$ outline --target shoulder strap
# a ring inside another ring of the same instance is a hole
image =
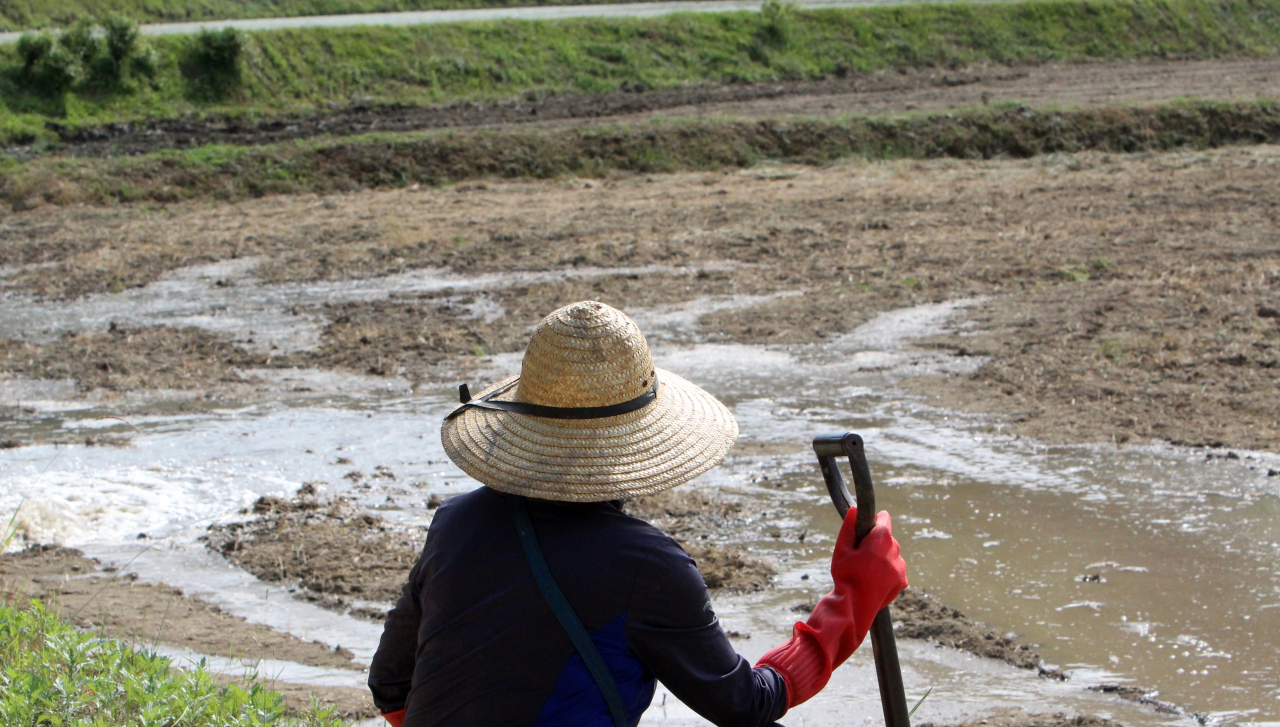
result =
[[[522,546],[539,588],[558,621],[562,625],[600,690],[608,707],[616,727],[628,727],[627,713],[618,687],[614,678],[580,620],[555,582],[548,568],[522,497],[507,494],[505,498],[511,511]]]

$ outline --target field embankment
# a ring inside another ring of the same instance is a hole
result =
[[[6,145],[57,144],[88,127],[217,113],[250,118],[364,104],[425,104],[499,99],[570,91],[589,94],[706,85],[839,79],[886,69],[958,69],[979,64],[1013,65],[1159,57],[1190,59],[1275,56],[1280,45],[1280,3],[1276,0],[1118,0],[1060,0],[1053,2],[934,5],[806,11],[777,6],[767,12],[672,16],[646,19],[491,22],[397,28],[377,27],[275,31],[242,35],[237,50],[220,56],[227,64],[216,78],[201,70],[195,39],[174,36],[149,39],[148,74],[117,83],[70,82],[62,91],[35,82],[15,47],[0,48],[0,135]]]
[[[232,201],[272,194],[331,193],[378,187],[439,185],[479,178],[603,177],[617,173],[647,173],[748,167],[768,159],[820,164],[847,157],[882,159],[950,157],[980,159],[1094,151],[1123,153],[1280,142],[1280,102],[1230,103],[1186,102],[1150,107],[1041,111],[1015,106],[903,117],[769,121],[687,120],[642,125],[361,136],[250,147],[211,147],[133,157],[92,159],[42,158],[0,169],[0,198],[17,211],[39,205],[147,201],[167,203],[196,197]]]

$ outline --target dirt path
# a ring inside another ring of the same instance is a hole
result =
[[[1280,59],[1186,61],[1146,60],[1013,67],[993,65],[956,70],[904,70],[814,81],[693,87],[657,90],[630,87],[605,94],[557,93],[490,103],[464,102],[428,107],[360,106],[312,115],[299,115],[254,121],[230,118],[177,119],[59,131],[62,141],[60,153],[88,156],[140,154],[167,148],[187,148],[210,144],[252,145],[315,137],[432,129],[530,125],[554,128],[585,123],[636,123],[657,118],[724,116],[752,119],[794,115],[810,117],[895,114],[910,111],[932,111],[1005,103],[1020,103],[1035,107],[1080,107],[1164,102],[1181,98],[1224,100],[1280,97]]]

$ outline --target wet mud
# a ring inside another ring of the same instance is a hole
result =
[[[395,602],[421,550],[426,531],[393,527],[382,518],[340,499],[318,499],[313,489],[305,486],[295,498],[261,497],[246,514],[254,517],[240,522],[211,526],[204,538],[207,547],[266,582],[296,586],[295,597],[349,615],[380,623],[385,617],[384,606]],[[777,568],[766,559],[754,556],[741,544],[720,541],[724,534],[745,528],[750,501],[725,495],[690,491],[664,493],[627,502],[627,512],[649,521],[675,538],[696,562],[710,589],[731,593],[755,591],[769,587]],[[354,470],[348,476],[357,481],[367,476]],[[427,502],[432,509],[441,503],[438,497]],[[710,540],[709,532],[718,534],[716,540]],[[386,470],[375,470],[373,478]]]
[[[1113,694],[1124,700],[1137,703],[1149,707],[1158,714],[1177,715],[1188,714],[1185,710],[1171,703],[1157,699],[1158,691],[1153,689],[1120,684],[1105,684],[1091,687],[1090,690],[1108,694]],[[1206,717],[1199,715],[1192,715],[1202,724],[1208,721]]]
[[[295,597],[332,610],[378,622],[386,618],[382,605],[395,602],[419,554],[425,533],[391,528],[383,518],[350,505],[341,499],[319,500],[307,493],[291,499],[263,496],[252,507],[253,519],[231,524],[212,526],[205,537],[206,546],[266,582],[297,585]],[[363,474],[353,471],[350,478],[364,478]]]
[[[32,378],[73,379],[82,391],[96,390],[127,391],[143,388],[178,390],[203,389],[220,383],[241,382],[247,378],[242,372],[245,368],[264,363],[265,357],[253,355],[221,337],[196,328],[150,327],[126,328],[112,324],[106,333],[69,333],[47,344],[35,344],[0,338],[0,365],[8,374]]]
[[[623,506],[628,514],[647,521],[674,538],[695,562],[709,589],[732,593],[764,590],[771,586],[777,567],[767,559],[753,556],[741,543],[743,531],[749,526],[749,520],[760,520],[762,507],[758,502],[717,492],[687,488],[675,489],[627,501]]]
[[[958,610],[940,603],[926,592],[916,589],[908,589],[899,595],[892,606],[896,637],[923,640],[943,646],[957,649],[986,658],[996,659],[1020,668],[1038,670],[1042,676],[1059,680],[1067,678],[1059,669],[1045,665],[1040,655],[1029,645],[1019,643],[1014,635],[1002,633],[983,623],[972,620]]]
[[[982,65],[952,70],[904,68],[816,80],[650,89],[639,83],[601,94],[530,92],[512,99],[429,106],[365,105],[258,120],[217,116],[160,120],[82,128],[53,127],[61,139],[56,152],[81,156],[135,155],[166,149],[190,148],[209,144],[256,145],[324,136],[335,137],[378,132],[519,125],[561,126],[601,120],[616,123],[636,122],[662,116],[730,116],[747,117],[863,115],[951,109],[1012,101],[1037,106],[1079,106],[1166,101],[1181,98],[1222,99],[1271,97],[1280,91],[1280,65],[1273,59],[1192,61],[1150,60],[1023,66]],[[23,158],[39,152],[18,148],[9,154]]]
[[[1248,250],[1203,256],[1194,266],[1173,266],[1158,278],[1136,280],[1104,271],[1095,278],[1037,293],[1019,293],[987,303],[971,316],[975,327],[931,340],[937,346],[993,359],[969,376],[918,381],[914,388],[948,407],[995,414],[1015,432],[1049,443],[1107,441],[1121,444],[1159,439],[1181,446],[1274,449],[1280,440],[1280,315],[1280,248],[1267,245]]]
[[[335,650],[316,642],[308,642],[226,613],[220,607],[185,595],[179,590],[166,586],[141,583],[130,573],[104,569],[98,561],[84,557],[78,550],[50,545],[35,545],[21,551],[0,555],[0,582],[9,598],[35,598],[59,610],[62,616],[79,627],[143,646],[169,645],[213,656],[229,656],[249,660],[266,659],[285,660],[316,667],[358,669],[347,650]]]
[[[1066,675],[1059,669],[1045,664],[1041,656],[1029,645],[1018,642],[1016,635],[1003,633],[983,623],[971,619],[958,610],[942,604],[925,591],[909,588],[897,596],[891,607],[895,638],[900,639],[915,639],[966,652],[980,657],[998,660],[1019,668],[1035,670],[1043,677],[1065,681]],[[792,611],[804,619],[817,605],[817,599],[793,606]]]
[[[1029,713],[1019,709],[1001,709],[982,719],[953,725],[940,725],[930,722],[923,723],[918,727],[1120,727],[1120,723],[1104,717],[1089,715],[1071,715],[1062,713],[1040,714]]]

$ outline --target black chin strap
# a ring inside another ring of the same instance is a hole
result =
[[[650,372],[654,379],[650,389],[636,398],[616,404],[596,407],[558,407],[511,401],[493,401],[491,398],[509,391],[520,382],[518,377],[507,385],[494,390],[479,399],[473,399],[466,384],[459,385],[459,397],[461,404],[445,417],[446,422],[471,407],[511,412],[533,416],[558,419],[594,419],[616,416],[632,412],[645,407],[656,399],[657,380],[655,372]]]

